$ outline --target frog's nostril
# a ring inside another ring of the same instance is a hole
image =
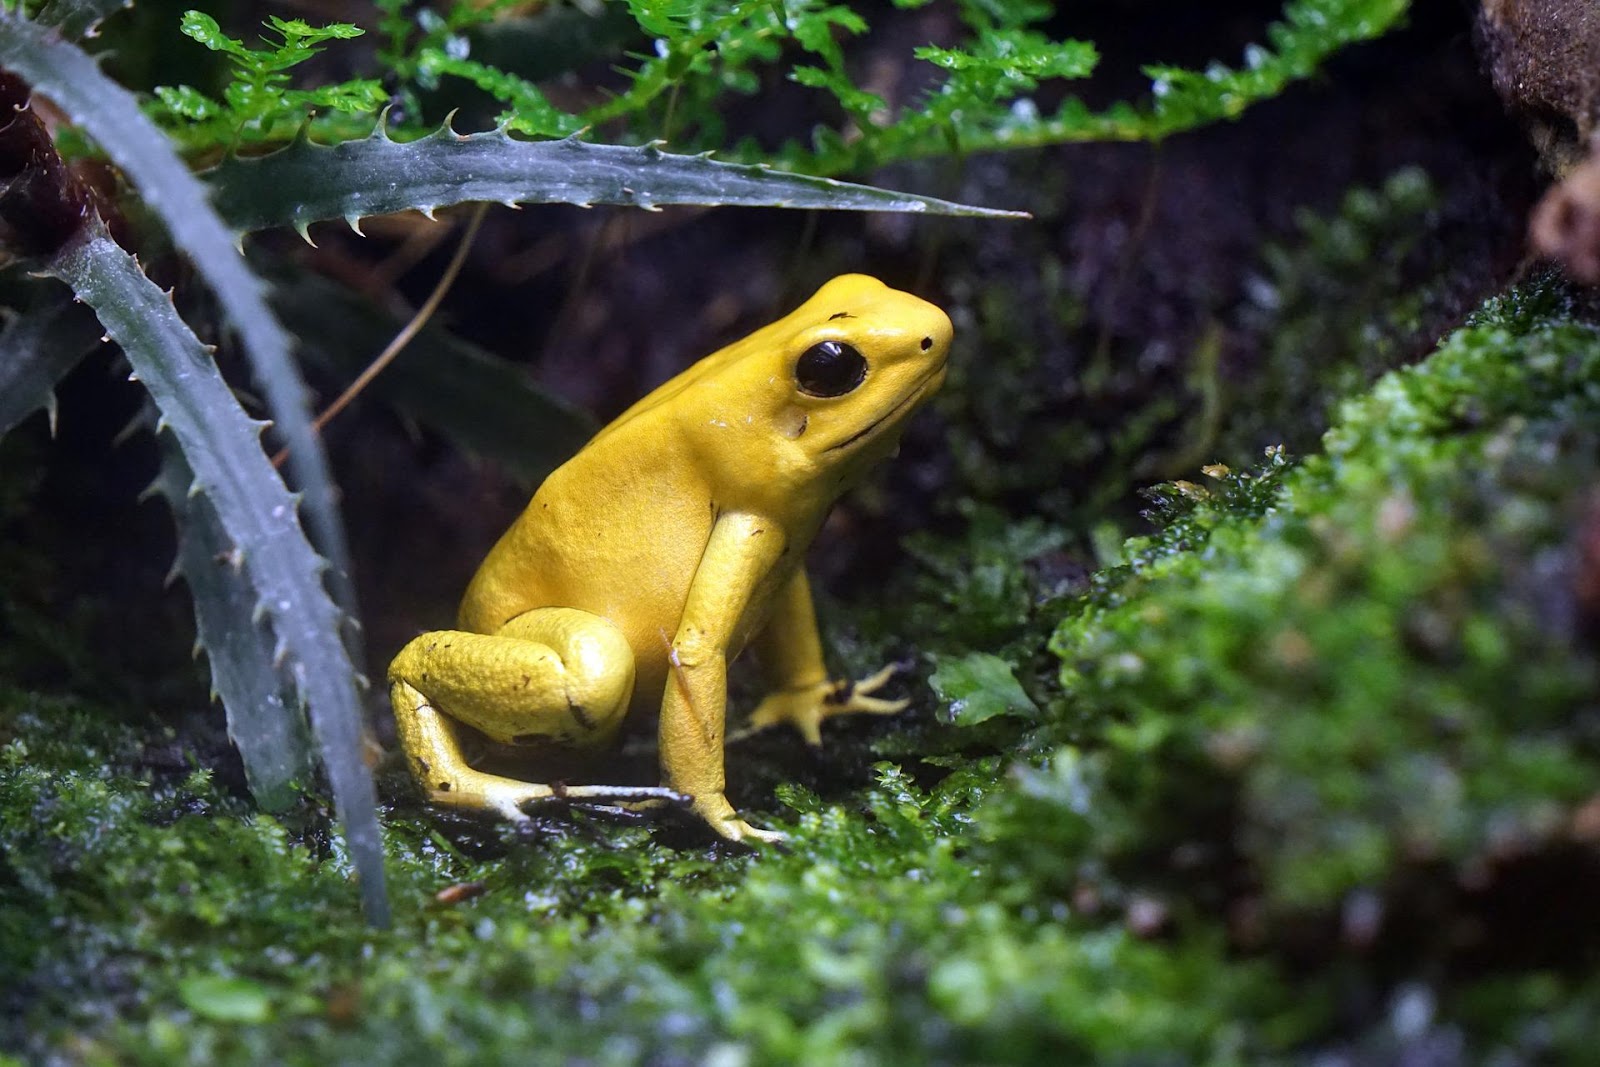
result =
[[[924,337],[921,341],[920,346],[922,351],[927,351],[933,347],[933,339],[930,337]]]

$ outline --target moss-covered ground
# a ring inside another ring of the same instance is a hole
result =
[[[864,621],[930,655],[934,681],[902,723],[841,727],[829,739],[836,772],[795,773],[788,741],[766,738],[733,755],[748,809],[791,833],[789,847],[755,852],[708,844],[689,825],[583,811],[549,812],[524,831],[431,813],[391,778],[386,819],[394,928],[366,928],[325,813],[308,807],[271,817],[252,809],[191,734],[17,688],[0,689],[0,1046],[23,1060],[102,1063],[877,1062],[1587,1062],[1599,1047],[1600,709],[1595,638],[1600,599],[1600,338],[1548,285],[1494,300],[1420,365],[1390,374],[1340,409],[1320,448],[1301,460],[1275,451],[1250,471],[1211,470],[1153,492],[1158,531],[1124,543],[1086,583],[1059,581],[1060,534],[973,510],[966,538],[913,544],[920,567],[891,623]],[[855,654],[866,660],[888,646],[869,632]]]

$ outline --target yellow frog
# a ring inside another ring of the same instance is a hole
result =
[[[435,802],[525,819],[523,803],[557,796],[625,802],[686,796],[694,811],[727,839],[777,840],[782,835],[749,826],[724,798],[726,666],[748,644],[754,647],[771,690],[750,717],[753,729],[788,723],[815,745],[823,719],[850,712],[891,713],[906,704],[870,696],[890,677],[890,667],[858,683],[828,680],[802,557],[829,508],[872,464],[892,453],[908,416],[942,384],[953,327],[941,309],[862,274],[834,278],[794,312],[702,360],[633,405],[548,478],[479,568],[459,608],[459,630],[424,633],[404,647],[388,669],[394,710],[411,771]],[[455,726],[464,723],[498,742],[602,746],[616,739],[627,715],[657,713],[662,788],[544,785],[481,772],[466,764]]]

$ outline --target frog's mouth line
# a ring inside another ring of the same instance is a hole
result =
[[[824,449],[824,453],[830,453],[847,447],[861,440],[871,434],[886,422],[892,419],[908,405],[921,396],[927,383],[947,366],[947,359],[918,379],[910,390],[888,411],[859,431],[847,438]]]

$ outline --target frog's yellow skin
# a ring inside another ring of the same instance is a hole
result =
[[[554,796],[623,800],[680,795],[724,838],[776,839],[739,818],[724,795],[726,666],[747,644],[755,648],[771,690],[749,720],[755,729],[788,722],[814,744],[823,719],[847,712],[887,713],[905,705],[869,696],[889,677],[888,669],[858,684],[828,680],[802,557],[833,501],[892,450],[909,415],[942,384],[952,328],[941,309],[862,274],[834,278],[793,313],[698,362],[632,406],[547,479],[482,564],[459,607],[459,630],[425,633],[403,648],[388,670],[399,733],[413,773],[435,801],[523,820],[522,804]],[[658,713],[662,789],[548,786],[484,773],[467,765],[457,740],[456,723],[465,723],[498,742],[600,746],[615,740],[627,715]]]

